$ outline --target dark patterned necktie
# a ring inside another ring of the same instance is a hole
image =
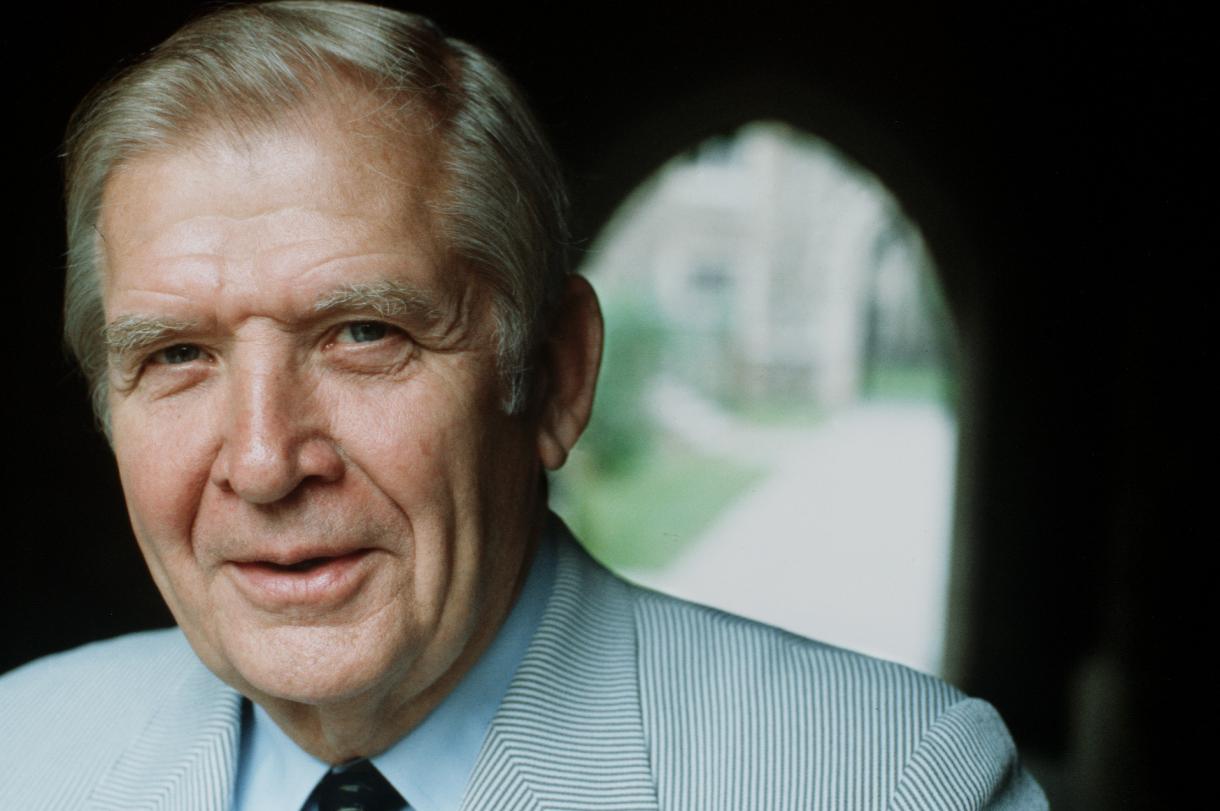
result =
[[[320,780],[313,794],[319,811],[400,811],[406,808],[406,802],[370,761],[363,759],[350,765],[333,769]]]

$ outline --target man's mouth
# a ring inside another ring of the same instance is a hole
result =
[[[321,556],[306,559],[295,563],[287,564],[282,564],[270,562],[262,562],[262,564],[276,570],[286,572],[308,572],[337,559],[343,556]]]
[[[266,610],[280,610],[296,607],[331,607],[339,605],[354,595],[365,578],[373,570],[368,560],[373,550],[366,548],[336,555],[314,555],[294,560],[263,560],[235,561],[228,567],[233,581],[250,602]]]

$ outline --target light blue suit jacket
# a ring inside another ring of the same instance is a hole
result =
[[[493,722],[467,789],[463,809],[686,809],[700,811],[759,809],[1035,809],[1047,807],[1040,789],[1019,766],[1013,744],[995,710],[934,678],[631,586],[600,567],[569,541],[559,547],[555,586],[541,624]],[[176,629],[132,635],[39,660],[0,679],[0,809],[225,809],[232,798],[240,735],[241,697],[204,668]]]

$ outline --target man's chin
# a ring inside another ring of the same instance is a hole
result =
[[[409,666],[402,649],[391,649],[385,643],[391,636],[379,634],[367,635],[343,627],[287,626],[244,635],[235,635],[217,667],[204,659],[219,677],[239,692],[260,704],[284,702],[316,706],[349,702],[367,695],[389,692]]]

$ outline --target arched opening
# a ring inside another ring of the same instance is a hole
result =
[[[941,670],[956,452],[956,363],[952,329],[922,237],[886,187],[825,142],[780,123],[760,121],[702,143],[665,164],[624,202],[596,240],[582,269],[600,292],[608,321],[606,363],[590,433],[555,482],[555,504],[595,555],[633,580],[811,636],[934,671]]]

